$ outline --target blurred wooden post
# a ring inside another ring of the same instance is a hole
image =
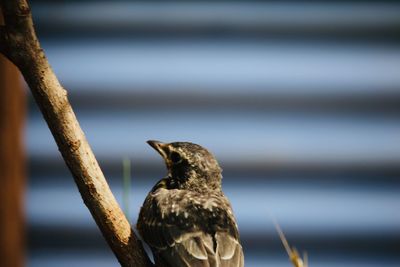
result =
[[[20,267],[24,266],[25,248],[25,233],[24,202],[25,180],[25,163],[23,143],[23,135],[25,116],[25,95],[22,88],[19,72],[13,64],[0,55],[0,266],[8,267]]]

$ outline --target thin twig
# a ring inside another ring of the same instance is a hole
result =
[[[74,178],[84,202],[88,208],[106,240],[122,266],[131,266],[148,267],[152,265],[147,255],[114,197],[73,111],[68,99],[66,90],[61,86],[50,65],[41,47],[36,35],[29,6],[26,0],[1,0],[7,33],[7,37],[1,45],[6,48],[0,51],[18,67],[30,88],[35,99],[54,137],[60,151]]]

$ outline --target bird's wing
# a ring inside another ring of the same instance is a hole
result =
[[[211,235],[203,233],[194,233],[192,234],[187,234],[175,242],[174,245],[162,250],[158,250],[157,252],[161,258],[171,266],[176,267],[244,267],[244,260],[242,248],[238,241],[226,233],[216,233],[213,239]]]
[[[138,228],[142,236],[155,253],[156,258],[161,258],[168,266],[175,267],[243,267],[244,263],[242,247],[239,242],[236,224],[232,215],[224,209],[217,210],[204,209],[204,206],[200,204],[194,207],[190,206],[188,200],[191,196],[187,196],[181,200],[186,202],[185,211],[178,212],[175,210],[163,210],[150,199],[146,200],[139,217]],[[210,223],[207,218],[211,218],[213,231],[207,231],[209,227],[204,224]],[[230,205],[226,208],[230,209]]]

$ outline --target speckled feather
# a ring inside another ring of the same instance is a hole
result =
[[[146,198],[140,212],[137,227],[143,239],[151,248],[157,261],[163,262],[163,265],[171,267],[190,267],[194,266],[205,267],[243,267],[243,252],[239,240],[238,230],[230,203],[221,190],[221,169],[212,154],[200,146],[190,143],[183,142],[167,144],[163,144],[158,147],[149,142],[165,159],[168,170],[168,177],[161,180],[156,184]],[[178,156],[172,153],[179,153],[179,162],[172,160]]]

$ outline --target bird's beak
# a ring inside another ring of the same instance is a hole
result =
[[[166,150],[167,144],[163,143],[159,141],[153,140],[148,140],[147,143],[152,147],[165,159],[167,158]]]

